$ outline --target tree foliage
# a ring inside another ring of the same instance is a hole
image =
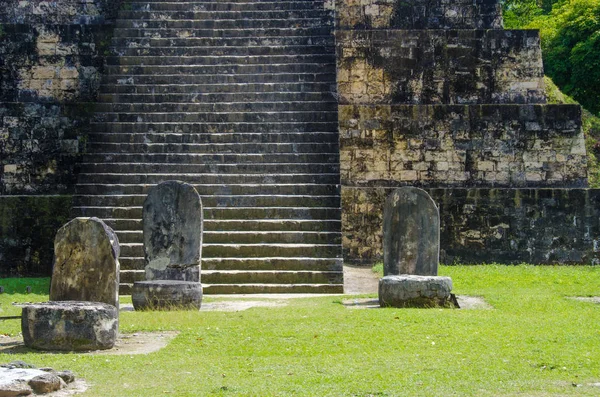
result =
[[[561,89],[565,93],[572,96],[585,107],[597,115],[600,111],[600,0],[506,0],[503,5],[506,28],[514,28],[539,29],[542,40],[542,45],[545,71]]]

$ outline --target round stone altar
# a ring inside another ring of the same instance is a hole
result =
[[[401,308],[406,307],[443,307],[451,305],[450,298],[452,287],[452,282],[451,277],[410,275],[395,275],[382,277],[379,282],[379,300],[380,306],[384,307],[388,306]]]
[[[178,310],[182,309],[195,310],[200,309],[203,295],[201,283],[197,282],[173,280],[149,280],[135,282],[133,287],[132,298],[133,305],[136,310]]]
[[[77,301],[51,301],[47,302],[24,305],[22,309],[21,323],[24,342],[27,347],[43,350],[83,351],[111,349],[114,345],[118,334],[118,311],[116,307],[105,303]]]

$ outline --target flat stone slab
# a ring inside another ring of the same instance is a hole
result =
[[[434,276],[404,275],[398,275],[396,276],[387,276],[380,279],[379,284],[379,302],[381,307],[433,307],[448,306],[452,287],[452,281],[450,277]]]
[[[81,351],[110,349],[114,346],[118,332],[118,309],[114,306],[99,302],[61,301],[23,305],[21,318],[22,332],[25,346],[42,350]]]
[[[183,309],[194,310],[199,310],[202,302],[202,287],[201,283],[188,281],[170,280],[152,280],[135,282],[133,287],[132,298],[133,305],[136,310],[179,310]]]

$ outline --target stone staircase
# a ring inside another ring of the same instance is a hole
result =
[[[187,2],[163,0],[125,3],[115,23],[114,35],[88,144],[79,175],[74,212],[75,216],[96,216],[106,221],[117,233],[121,243],[121,294],[129,293],[133,281],[145,278],[141,226],[142,203],[149,188],[163,181],[174,179],[192,183],[202,197],[205,216],[202,273],[205,293],[273,293],[296,292],[327,293],[342,292],[340,181],[335,68],[333,12],[326,10],[322,1],[297,0],[289,1],[233,0]]]

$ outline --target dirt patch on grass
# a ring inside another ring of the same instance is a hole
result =
[[[580,301],[593,303],[598,304],[600,304],[600,297],[596,296],[594,297],[569,297],[569,299],[571,299]]]
[[[457,296],[457,300],[459,303],[460,309],[464,309],[468,310],[475,309],[489,309],[493,308],[481,297],[471,296]],[[352,299],[343,300],[342,303],[346,308],[353,309],[375,309],[380,308],[378,299],[370,298],[358,298]]]
[[[370,268],[366,267],[350,266],[346,265],[344,268],[344,294],[364,294],[377,293],[378,291],[379,275],[373,272]]]
[[[147,354],[158,351],[166,346],[173,338],[180,333],[177,331],[162,331],[158,332],[141,332],[130,334],[120,334],[113,349],[85,352],[76,352],[76,354],[91,355],[126,355]],[[12,354],[34,352],[41,352],[24,346],[22,336],[13,337],[11,336],[0,336],[0,353]],[[74,354],[74,352],[46,351],[47,354]]]

